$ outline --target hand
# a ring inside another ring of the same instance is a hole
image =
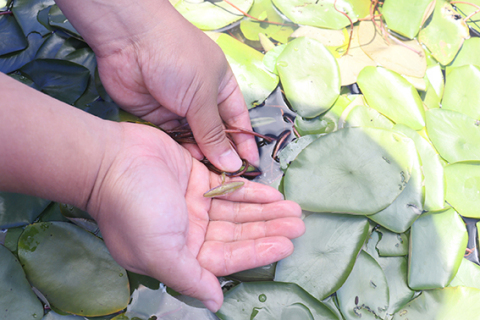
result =
[[[110,252],[117,262],[131,271],[152,276],[181,293],[198,298],[212,311],[217,311],[222,304],[223,294],[216,276],[221,276],[247,269],[262,266],[279,260],[291,254],[293,246],[290,240],[303,234],[304,230],[300,206],[290,201],[284,201],[281,194],[273,188],[245,180],[245,185],[240,189],[224,197],[211,199],[202,196],[205,192],[221,183],[221,177],[211,172],[184,149],[159,130],[143,125],[123,123],[121,138],[117,151],[103,158],[114,160],[103,163],[87,208],[98,223]]]

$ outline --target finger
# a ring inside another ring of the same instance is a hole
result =
[[[201,266],[197,260],[185,246],[177,252],[173,251],[167,253],[160,257],[161,261],[157,261],[158,265],[150,267],[149,275],[157,279],[161,279],[163,283],[180,293],[186,295],[196,298],[203,302],[206,307],[213,312],[218,311],[223,301],[223,294],[217,278],[212,273]],[[163,261],[170,261],[171,265],[166,265]]]
[[[192,102],[193,109],[189,110],[187,114],[187,120],[190,125],[196,141],[200,149],[213,165],[224,171],[233,172],[239,169],[242,164],[240,157],[230,143],[224,131],[224,126],[219,114],[216,100],[217,92],[213,92],[207,88],[199,88],[196,92]]]
[[[297,203],[290,201],[278,201],[266,204],[262,204],[244,203],[228,201],[220,199],[216,199],[212,201],[209,217],[213,221],[227,221],[235,223],[242,223],[260,221],[266,221],[274,219],[290,217],[301,217],[302,212],[300,207]]]
[[[201,266],[208,270],[217,276],[223,276],[249,269],[266,265],[280,260],[288,256],[292,253],[294,248],[292,242],[286,237],[272,237],[253,240],[249,240],[227,243],[216,241],[209,241],[205,243],[197,258]]]
[[[197,144],[184,143],[186,144],[182,144],[183,147],[189,151],[192,156],[193,157],[198,160],[200,161],[201,160],[205,157],[204,156]]]
[[[205,238],[206,241],[217,241],[230,242],[248,240],[253,240],[267,237],[282,236],[292,239],[301,236],[305,230],[304,222],[299,218],[290,218],[282,218],[266,221],[243,223],[239,224],[226,221],[210,221]]]
[[[226,124],[227,128],[239,128],[252,131],[250,116],[242,93],[230,68],[227,74],[229,79],[225,86],[219,93],[219,101],[218,99],[220,116]],[[255,166],[259,166],[259,158],[258,147],[254,136],[249,134],[235,133],[231,135],[237,147],[238,152],[241,157],[247,160]]]

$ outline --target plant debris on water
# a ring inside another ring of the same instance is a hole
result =
[[[220,196],[240,188],[243,182],[224,179],[241,175],[277,188],[289,199],[302,205],[307,232],[294,241],[294,254],[274,264],[220,278],[226,299],[218,314],[213,314],[194,300],[178,294],[154,279],[125,271],[108,257],[104,241],[88,232],[99,232],[88,212],[29,196],[0,192],[0,201],[7,210],[0,218],[0,297],[15,297],[0,300],[0,318],[57,320],[92,319],[200,319],[436,319],[480,319],[480,271],[477,242],[480,213],[480,20],[480,0],[458,1],[436,0],[217,0],[169,0],[183,16],[210,36],[222,48],[239,84],[250,113],[261,157],[258,170],[244,161],[241,171],[223,174],[222,182],[204,196]],[[118,121],[140,121],[122,112],[105,91],[97,73],[94,54],[52,0],[0,0],[0,31],[10,39],[0,43],[0,70],[16,79],[76,107],[103,118]],[[193,135],[187,126],[166,132],[179,143],[194,143]],[[88,254],[77,254],[69,249],[73,242]],[[225,128],[228,136],[246,132],[236,128]],[[64,291],[57,291],[57,283],[64,283]],[[210,165],[212,171],[223,173]]]

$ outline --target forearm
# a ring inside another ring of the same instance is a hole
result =
[[[0,190],[5,191],[29,194],[85,208],[103,161],[108,161],[105,157],[109,146],[108,139],[116,134],[117,127],[115,123],[102,120],[52,98],[26,86],[1,73],[0,74],[0,110]]]

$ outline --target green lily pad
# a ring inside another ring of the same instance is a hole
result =
[[[438,108],[440,107],[440,103],[443,96],[444,90],[444,78],[442,70],[438,62],[436,65],[428,67],[426,73],[425,78],[427,85],[426,91],[421,93],[422,100],[427,109]]]
[[[352,270],[357,256],[368,235],[368,220],[363,217],[356,217],[334,214],[313,214],[305,218],[306,231],[303,236],[292,240],[295,248],[292,255],[278,262],[275,274],[275,281],[296,283],[318,300],[323,300],[342,286]]]
[[[340,309],[346,320],[356,319],[360,318],[365,319],[376,319],[385,317],[389,302],[389,288],[383,271],[381,267],[372,256],[362,250],[359,255],[356,261],[353,269],[349,276],[341,288],[337,292],[337,298],[339,303]]]
[[[52,59],[36,59],[22,67],[20,71],[34,81],[38,88],[43,92],[58,99],[67,103],[72,104],[84,93],[89,81],[90,73],[88,69],[75,63],[64,60]]]
[[[475,288],[480,290],[480,267],[479,265],[464,258],[461,263],[457,273],[453,280],[452,280],[448,286],[451,287],[461,286]]]
[[[49,58],[54,59],[58,51],[69,37],[69,36],[62,32],[55,32],[48,36],[36,53],[35,58],[45,59]]]
[[[27,36],[28,47],[24,50],[7,54],[0,56],[0,72],[9,73],[14,71],[20,68],[30,61],[34,58],[36,53],[45,40],[41,35],[35,32],[33,32]]]
[[[340,79],[338,66],[336,60],[332,55],[322,44],[315,40],[303,37],[295,39],[289,43],[278,58],[276,67],[287,99],[295,111],[301,116],[305,118],[312,118],[324,113],[333,106],[340,93]]]
[[[126,271],[116,263],[110,255],[103,241],[91,234],[69,223],[61,222],[43,222],[27,226],[19,240],[18,253],[28,279],[48,300],[53,307],[69,313],[86,316],[99,316],[113,313],[124,309],[128,304],[130,297],[128,280]]]
[[[284,187],[286,198],[297,202],[305,210],[316,212],[335,212],[365,215],[380,211],[392,203],[405,188],[410,178],[413,169],[414,159],[417,155],[413,142],[403,135],[382,129],[367,127],[342,129],[320,137],[305,148],[291,164],[285,175]]]
[[[408,281],[409,287],[415,290],[425,290],[446,287],[451,281],[457,272],[461,262],[467,245],[468,237],[465,225],[462,219],[454,209],[450,208],[443,211],[429,212],[424,214],[412,225],[410,235],[410,249],[408,275]]]
[[[424,210],[431,211],[440,210],[444,208],[445,196],[444,170],[443,167],[442,160],[434,148],[431,143],[414,130],[404,125],[396,125],[394,129],[401,132],[414,141],[416,147],[420,157],[422,166],[422,170],[424,177],[425,195]]]
[[[448,1],[444,0],[437,0],[435,8],[432,17],[429,21],[419,33],[418,38],[431,52],[434,58],[443,65],[447,65],[453,60],[463,43],[464,39],[469,38],[469,30],[466,24],[459,16]]]
[[[228,278],[244,282],[259,281],[273,281],[275,274],[276,263],[273,263],[268,265],[247,270],[235,273],[228,276]]]
[[[9,228],[5,237],[5,239],[4,246],[16,255],[18,250],[18,240],[20,236],[23,232],[23,227],[17,227],[15,228]]]
[[[446,186],[447,184],[446,198],[447,202],[461,215],[465,217],[476,218],[480,218],[480,161],[467,161],[465,162],[459,162],[448,165],[445,168]]]
[[[68,32],[69,33],[74,35],[79,38],[81,38],[81,36],[78,32],[72,25],[69,21],[65,16],[57,5],[53,5],[50,9],[48,15],[49,20],[49,24],[53,27],[61,29]]]
[[[18,51],[25,49],[29,45],[26,38],[16,20],[12,15],[4,15],[0,17],[0,55],[2,55]]]
[[[254,1],[252,0],[232,0],[230,1],[235,7],[223,1],[218,2],[202,1],[204,0],[194,1],[179,0],[175,5],[175,7],[186,19],[199,28],[203,30],[214,30],[222,28],[243,18],[243,15],[236,7],[244,12],[248,12]]]
[[[85,320],[85,317],[82,317],[74,315],[63,315],[59,314],[52,310],[53,311],[49,311],[42,319],[43,320]]]
[[[264,57],[263,61],[264,67],[265,65],[266,70],[274,74],[278,75],[278,72],[276,68],[276,63],[279,55],[282,53],[286,46],[286,44],[282,44],[275,47],[267,52]]]
[[[418,156],[413,156],[413,168],[411,172],[411,177],[403,191],[393,202],[391,205],[379,212],[368,216],[371,220],[394,232],[399,233],[405,232],[423,212],[424,195],[423,176]]]
[[[210,35],[223,50],[235,76],[242,92],[247,106],[251,108],[263,102],[273,91],[277,86],[279,81],[278,76],[267,71],[263,63],[263,54],[237,40],[229,35],[223,34],[214,34]]]
[[[450,320],[455,319],[476,319],[480,313],[480,304],[478,304],[480,297],[480,290],[472,288],[463,287],[459,287],[447,288],[424,291],[416,298],[404,306],[394,315],[393,320],[420,319]]]
[[[0,318],[5,319],[37,320],[43,318],[43,306],[32,290],[23,270],[21,265],[12,253],[0,244]]]
[[[283,170],[287,169],[289,164],[294,160],[301,151],[311,143],[320,137],[320,135],[305,135],[288,144],[278,153],[278,157],[280,162],[280,166]]]
[[[402,2],[389,0],[390,1],[385,1],[381,11],[384,18],[389,28],[397,33],[406,37],[412,39],[416,36],[424,22],[431,13],[431,4],[435,5],[435,0],[414,0]]]
[[[381,238],[377,244],[376,247],[380,256],[385,257],[404,256],[408,255],[409,247],[409,241],[408,236],[404,233],[394,233],[388,230],[380,227],[377,231],[381,234]]]
[[[370,3],[366,0],[359,0],[351,1],[341,0],[337,1],[331,0],[312,1],[308,0],[273,0],[274,5],[286,16],[292,21],[298,24],[330,29],[341,29],[350,25],[350,21],[342,12],[346,13],[354,23],[360,18],[363,18],[366,10]],[[337,10],[335,10],[334,3],[335,5]]]
[[[26,225],[33,222],[52,201],[21,194],[5,192],[0,192],[0,229],[9,228]]]
[[[365,67],[360,73],[358,77],[357,82],[369,106],[375,109],[396,123],[401,123],[407,125],[416,130],[422,129],[425,125],[423,103],[416,89],[405,79],[395,72],[379,67]]]
[[[477,10],[476,6],[480,6],[480,1],[478,0],[472,0],[468,1],[464,1],[467,3],[458,3],[460,2],[455,3],[456,11],[461,14],[462,19],[463,19],[472,14]],[[467,21],[467,25],[477,31],[480,32],[480,19],[478,14],[475,14]]]
[[[478,106],[478,101],[480,101],[480,67],[472,65],[466,65],[461,67],[451,68],[446,78],[445,90],[442,102],[442,108],[459,112],[466,114],[466,115],[475,119],[480,119],[480,109]]]
[[[465,40],[460,50],[455,58],[449,66],[447,70],[451,67],[458,67],[471,64],[480,67],[480,55],[477,54],[480,50],[480,38],[476,37],[472,37],[472,38]]]
[[[479,121],[461,113],[454,111],[442,109],[431,109],[426,112],[426,127],[428,135],[434,146],[441,156],[450,163],[468,160],[480,160],[480,123]]]
[[[34,32],[38,33],[43,36],[50,32],[37,18],[38,12],[50,6],[55,4],[54,0],[14,0],[13,3],[12,11],[14,15],[22,29],[25,36],[27,36],[31,33]]]
[[[383,115],[374,109],[363,105],[357,105],[349,112],[346,118],[345,122],[344,127],[360,127],[364,126],[380,128],[387,129],[392,129],[394,126],[393,122]]]
[[[276,282],[251,282],[249,283],[242,283],[231,290],[224,296],[224,302],[221,308],[217,313],[218,317],[223,320],[266,319],[288,320],[293,319],[311,320],[315,319],[324,320],[339,320],[324,304],[314,298],[296,284]]]

